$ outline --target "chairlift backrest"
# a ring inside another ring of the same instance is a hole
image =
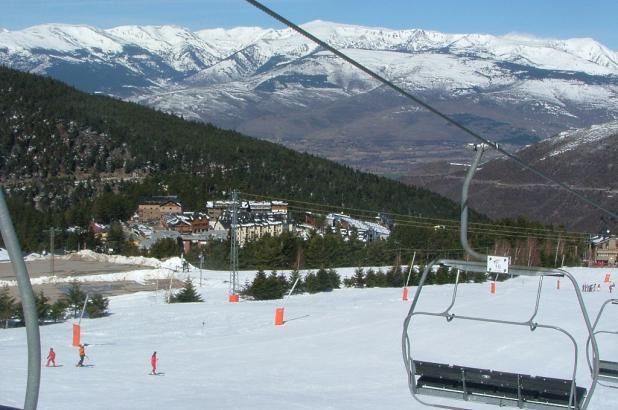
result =
[[[409,388],[414,398],[422,404],[444,409],[463,410],[459,407],[425,401],[417,396],[422,395],[436,396],[467,401],[477,401],[499,406],[512,406],[521,408],[554,409],[559,408],[585,410],[590,402],[598,378],[599,366],[598,350],[592,326],[577,282],[571,274],[563,270],[538,267],[508,266],[510,275],[539,277],[539,283],[534,311],[530,319],[518,322],[496,318],[487,318],[455,315],[451,311],[455,303],[459,278],[458,273],[454,286],[450,304],[444,311],[434,312],[420,312],[415,310],[428,275],[434,266],[438,265],[463,271],[488,273],[488,266],[483,261],[489,257],[477,252],[468,244],[467,233],[468,209],[468,189],[485,147],[475,146],[476,155],[463,183],[461,206],[461,225],[460,238],[463,249],[474,261],[438,259],[427,265],[421,277],[408,314],[405,319],[402,340],[402,351],[408,378]],[[571,341],[574,347],[573,370],[570,379],[560,379],[464,366],[415,360],[412,356],[412,348],[408,330],[412,317],[416,315],[445,318],[449,322],[460,320],[483,322],[511,326],[526,326],[532,331],[538,328],[550,329],[565,334]],[[535,322],[541,297],[542,281],[545,276],[564,277],[572,282],[577,300],[589,335],[592,357],[589,361],[592,378],[592,383],[587,389],[576,385],[578,347],[575,338],[565,330],[552,325]]]

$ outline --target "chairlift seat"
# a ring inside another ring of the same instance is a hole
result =
[[[606,380],[604,381],[618,382],[618,363],[610,361],[600,360],[599,363],[599,379]]]
[[[416,381],[416,389],[419,394],[423,394],[468,400],[513,407],[544,409],[569,408],[569,401],[571,394],[572,380],[527,375],[453,365],[418,361],[414,360],[415,375],[419,377]],[[587,390],[581,387],[576,387],[575,398],[570,408],[578,409],[583,401]]]

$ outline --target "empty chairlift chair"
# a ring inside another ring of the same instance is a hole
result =
[[[534,267],[510,266],[508,272],[512,276],[528,276],[537,277],[539,282],[534,309],[530,319],[521,322],[505,320],[498,318],[487,318],[455,315],[452,310],[456,300],[460,273],[457,274],[449,306],[444,311],[430,312],[417,311],[417,304],[428,276],[436,265],[462,271],[484,273],[488,271],[487,262],[439,259],[431,262],[423,271],[410,308],[404,322],[402,340],[402,351],[410,390],[414,398],[422,404],[440,408],[460,410],[464,408],[426,400],[418,396],[435,396],[458,400],[482,402],[493,405],[540,409],[569,409],[586,410],[596,384],[599,365],[597,345],[592,326],[588,316],[578,284],[570,273],[562,270]],[[416,329],[410,326],[411,318],[421,315],[446,319],[447,323],[457,320],[491,323],[498,325],[528,327],[531,332],[540,327],[564,334],[569,338],[574,347],[573,370],[569,379],[535,376],[511,372],[418,360],[412,357],[411,335]],[[589,337],[588,339],[592,355],[589,361],[590,365],[592,382],[587,389],[576,384],[578,348],[575,338],[564,329],[535,321],[541,297],[543,278],[547,276],[565,278],[572,282],[575,293]],[[480,160],[484,146],[473,146],[477,153],[465,179],[462,194],[461,221],[461,243],[467,254],[473,259],[482,260],[488,257],[473,250],[467,240],[467,203],[468,187]]]
[[[618,362],[599,359],[599,373],[598,377],[599,383],[607,387],[618,388]],[[599,334],[609,334],[618,335],[618,331],[597,330],[597,327],[606,307],[610,305],[618,307],[618,299],[609,299],[601,306],[593,325],[593,332],[595,336]],[[592,368],[591,358],[589,352],[591,339],[588,339],[587,348],[586,352],[589,365]]]

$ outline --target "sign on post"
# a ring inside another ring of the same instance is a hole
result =
[[[508,273],[508,268],[510,259],[509,257],[495,256],[487,255],[487,272],[490,273],[504,273],[504,274]]]

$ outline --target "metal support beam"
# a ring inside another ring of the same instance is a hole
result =
[[[41,353],[39,327],[38,318],[35,299],[30,280],[23,258],[21,249],[6,203],[3,191],[0,187],[0,230],[4,243],[9,254],[18,285],[23,308],[24,316],[26,327],[28,354],[28,371],[26,391],[24,406],[24,410],[35,410],[37,406],[40,385],[41,365]]]

